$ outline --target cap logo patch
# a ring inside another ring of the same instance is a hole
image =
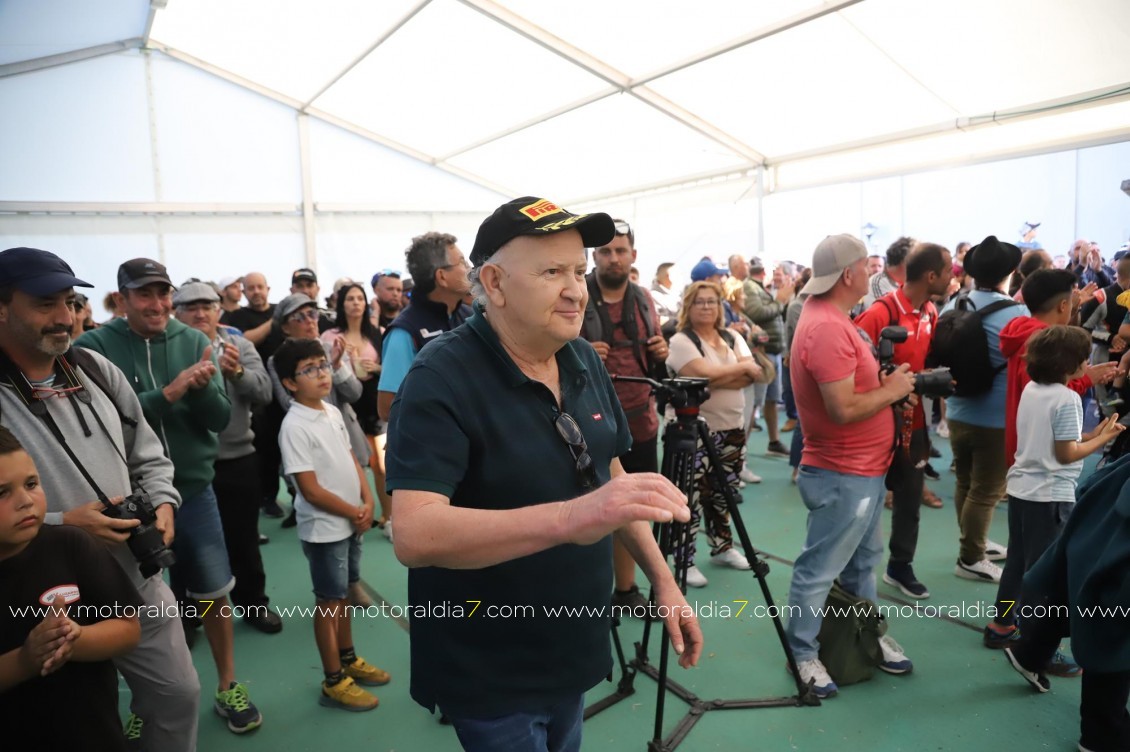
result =
[[[521,208],[519,211],[532,220],[536,221],[543,217],[564,211],[555,204],[545,199],[542,199],[534,203]]]
[[[561,229],[570,226],[589,215],[578,215],[574,216],[571,216],[565,219],[535,228],[538,230],[549,233],[555,232]]]

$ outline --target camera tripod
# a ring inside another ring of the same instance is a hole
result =
[[[705,450],[715,486],[723,491],[732,522],[773,620],[777,635],[796,686],[796,695],[757,699],[725,699],[703,700],[668,676],[669,644],[660,625],[659,667],[649,661],[648,650],[654,602],[654,587],[650,592],[642,639],[634,644],[635,656],[626,660],[619,634],[619,618],[613,613],[611,632],[621,676],[615,692],[586,708],[583,716],[586,720],[635,693],[634,680],[639,672],[651,677],[658,685],[654,731],[648,746],[649,752],[668,752],[677,748],[707,711],[821,705],[810,684],[802,681],[766,579],[770,567],[753,546],[739,511],[737,491],[729,485],[722,471],[718,454],[705,423],[699,416],[701,404],[708,398],[707,379],[695,378],[667,379],[661,382],[646,378],[612,376],[614,380],[650,383],[662,404],[670,403],[675,407],[676,420],[665,427],[663,438],[664,451],[662,473],[691,500],[695,492],[694,473],[696,452],[700,441]],[[674,577],[685,595],[689,562],[686,554],[691,538],[690,523],[671,522],[653,526],[663,557],[674,556]],[[666,695],[670,692],[690,707],[667,738],[662,737]]]

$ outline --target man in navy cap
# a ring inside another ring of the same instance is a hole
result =
[[[143,719],[142,749],[195,751],[200,684],[177,617],[175,599],[159,573],[144,577],[126,542],[137,521],[105,517],[103,503],[94,497],[121,498],[142,489],[149,495],[166,546],[174,540],[174,511],[182,499],[173,485],[174,469],[155,433],[146,422],[140,404],[123,372],[102,356],[84,351],[80,354],[71,347],[74,287],[92,287],[74,275],[69,265],[53,253],[30,248],[14,248],[0,252],[0,422],[15,434],[39,466],[52,469],[41,477],[49,504],[45,523],[79,526],[107,544],[148,607],[140,615],[142,634],[140,645],[114,662],[131,688],[131,717],[126,727],[127,739],[137,737]],[[42,418],[28,408],[33,404],[42,410]]]

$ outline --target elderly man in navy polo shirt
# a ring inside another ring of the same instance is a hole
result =
[[[397,526],[394,550],[409,570],[412,669],[411,696],[430,710],[438,705],[453,723],[465,750],[576,750],[580,747],[583,694],[611,671],[608,595],[612,586],[612,535],[621,540],[650,580],[681,666],[694,666],[702,649],[702,633],[651,534],[649,523],[689,520],[685,497],[668,480],[654,473],[625,474],[618,458],[630,449],[631,435],[613,386],[592,345],[578,337],[587,300],[585,248],[605,245],[615,234],[607,214],[575,215],[542,198],[524,197],[503,205],[482,223],[471,256],[476,297],[475,313],[464,325],[441,336],[417,357],[392,407],[388,436],[388,478]]]

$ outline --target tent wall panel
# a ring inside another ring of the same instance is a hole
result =
[[[140,52],[123,52],[77,63],[0,79],[0,173],[0,200],[45,201],[155,201],[144,66]]]

